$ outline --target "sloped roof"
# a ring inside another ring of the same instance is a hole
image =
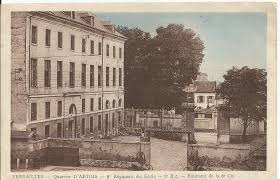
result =
[[[98,20],[95,15],[91,12],[83,11],[75,11],[75,17],[74,19],[69,16],[61,11],[47,11],[43,12],[46,13],[46,12],[55,16],[56,16],[73,21],[91,27],[104,32],[118,36],[124,38],[128,38],[116,31],[113,32],[106,28],[102,22],[103,21]],[[84,18],[81,18],[86,16],[93,16],[94,18],[94,26],[92,26],[83,19]]]
[[[194,84],[195,88],[195,92],[200,93],[211,93],[215,92],[216,86],[216,82],[214,81],[195,81]]]

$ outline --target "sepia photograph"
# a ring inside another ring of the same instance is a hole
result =
[[[92,8],[91,10],[77,10],[73,7],[64,11],[55,10],[51,11],[27,9],[10,11],[10,60],[10,66],[1,68],[10,68],[10,101],[6,102],[10,104],[10,118],[5,121],[9,123],[9,168],[12,173],[108,171],[108,172],[143,171],[149,172],[158,171],[175,171],[188,172],[205,171],[220,172],[249,171],[264,172],[268,171],[268,154],[273,151],[268,149],[270,123],[277,123],[273,116],[269,116],[269,88],[274,80],[268,65],[271,61],[275,63],[275,59],[269,60],[269,37],[268,14],[264,11],[180,11],[172,10],[159,12],[155,10],[130,12],[124,9],[117,11],[104,11]],[[203,178],[196,176],[188,175],[184,178]]]

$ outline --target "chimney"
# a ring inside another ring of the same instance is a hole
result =
[[[80,17],[88,24],[92,26],[94,26],[94,16],[91,15],[87,13],[80,13]]]
[[[114,33],[115,33],[115,26],[110,22],[112,21],[102,21],[102,25],[103,24],[105,28]]]

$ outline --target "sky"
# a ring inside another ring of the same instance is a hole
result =
[[[156,29],[161,26],[167,27],[166,26],[171,23],[183,24],[187,28],[191,28],[196,32],[203,42],[205,47],[204,53],[205,55],[199,71],[209,74],[207,75],[209,80],[223,81],[223,76],[227,70],[234,66],[238,67],[247,66],[254,68],[261,68],[266,69],[266,14],[262,13],[200,13],[180,13],[176,12],[160,13],[140,13],[142,12],[132,13],[121,12],[113,13],[107,12],[105,13],[95,13],[100,20],[110,20],[113,24],[131,27],[137,27],[146,32],[150,32],[153,37],[156,33]]]

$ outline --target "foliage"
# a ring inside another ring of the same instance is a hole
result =
[[[252,68],[245,66],[239,69],[235,67],[229,70],[224,76],[224,82],[220,84],[216,92],[225,100],[225,104],[229,111],[231,117],[240,117],[241,121],[240,122],[243,126],[243,138],[245,141],[246,130],[249,125],[254,121],[266,120],[267,101],[267,80],[266,78],[267,74],[264,69]]]
[[[212,170],[214,171],[229,170],[227,169],[236,170],[257,171],[265,171],[266,169],[266,158],[257,158],[250,156],[249,156],[242,158],[240,155],[235,158],[234,159],[229,157],[225,156],[221,159],[216,157],[210,157],[206,155],[202,156],[198,156],[198,151],[197,151],[189,153],[188,156],[188,165],[187,170],[192,171],[208,171]]]
[[[180,106],[185,98],[185,94],[182,90],[187,85],[197,76],[201,62],[202,64],[204,46],[203,43],[194,31],[190,29],[185,29],[183,25],[174,24],[170,24],[166,27],[159,27],[156,31],[156,36],[152,38],[149,33],[147,33],[137,28],[118,27],[117,30],[129,38],[125,44],[125,104],[127,107],[142,108],[168,108]]]

